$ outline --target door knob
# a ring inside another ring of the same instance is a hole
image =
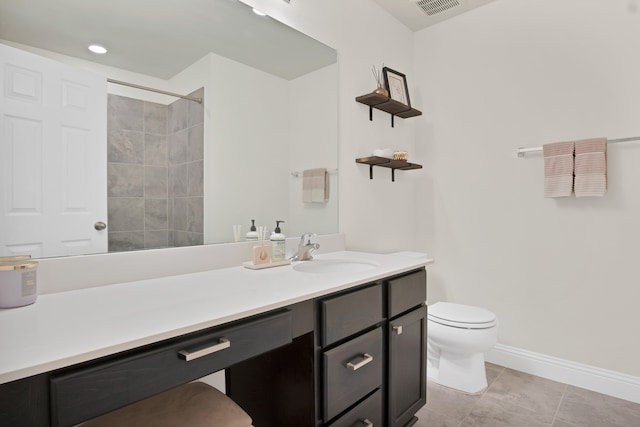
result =
[[[94,224],[95,231],[96,230],[100,231],[106,229],[107,227],[106,223],[102,222],[103,221],[99,221]]]

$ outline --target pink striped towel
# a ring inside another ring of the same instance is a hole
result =
[[[574,141],[566,141],[543,145],[544,167],[544,196],[549,198],[556,197],[570,197],[572,193],[573,189],[574,151]]]
[[[606,193],[607,187],[607,138],[595,138],[575,142],[575,182],[574,184],[576,197],[602,197]]]

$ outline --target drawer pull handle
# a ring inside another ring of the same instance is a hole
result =
[[[228,348],[232,345],[228,338],[220,338],[218,343],[211,346],[205,347],[194,351],[184,350],[179,351],[178,353],[182,359],[186,361],[190,361]]]
[[[401,326],[393,326],[393,330],[397,335],[401,335],[403,332],[403,327]]]
[[[373,356],[367,353],[365,353],[360,357],[363,359],[358,362],[354,363],[353,361],[347,362],[346,366],[354,371],[359,369],[369,363],[373,361]]]
[[[370,420],[365,418],[366,419],[362,420],[361,421],[365,427],[374,427],[374,425]]]

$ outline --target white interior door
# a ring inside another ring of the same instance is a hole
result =
[[[4,90],[0,97],[0,249],[0,255],[30,254],[34,257],[44,257],[107,252],[107,230],[96,230],[95,223],[107,221],[106,135],[107,115],[106,77],[77,69],[40,56],[0,44],[0,76]]]

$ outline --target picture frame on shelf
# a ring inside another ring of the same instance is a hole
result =
[[[405,74],[399,72],[383,66],[383,72],[384,82],[390,98],[403,104],[410,108],[411,108],[408,87]]]

